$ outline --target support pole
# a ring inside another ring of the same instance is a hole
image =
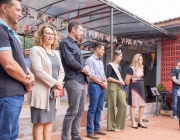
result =
[[[110,10],[111,12],[110,25],[110,53],[111,55],[110,54],[112,60],[113,55],[113,9],[111,6]]]

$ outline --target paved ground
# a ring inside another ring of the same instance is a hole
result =
[[[171,117],[167,116],[163,117],[164,116],[158,115],[160,116],[150,117],[145,118],[149,120],[149,122],[145,123],[148,127],[148,129],[138,128],[140,129],[134,129],[130,127],[131,122],[129,121],[127,121],[126,125],[126,129],[121,132],[118,132],[108,131],[106,136],[100,136],[100,140],[180,140],[180,137],[179,124],[177,120],[173,120]],[[90,140],[90,139],[86,137],[86,133],[85,128],[81,128],[80,131],[81,136],[83,139],[84,140]],[[52,134],[52,140],[60,140],[60,138],[61,132],[57,132]],[[104,123],[101,125],[103,130],[106,130],[106,123]],[[22,140],[32,140],[32,138],[27,138],[25,139],[19,139]]]

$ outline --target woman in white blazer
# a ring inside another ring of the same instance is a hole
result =
[[[33,124],[33,138],[34,140],[38,140],[42,139],[42,135],[44,140],[50,140],[51,138],[52,127],[52,123],[55,119],[56,114],[56,110],[60,108],[60,102],[61,90],[63,87],[64,71],[59,54],[55,49],[57,47],[58,43],[58,39],[57,34],[53,27],[51,26],[42,26],[37,32],[34,39],[35,43],[38,46],[35,46],[31,49],[29,59],[30,57],[30,66],[31,70],[35,77],[35,83],[34,88],[31,94],[31,96],[29,96],[31,109],[31,121]]]

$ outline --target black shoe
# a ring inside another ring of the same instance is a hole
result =
[[[93,139],[99,139],[98,135],[97,137],[96,134],[92,133],[91,133],[87,133],[87,137]]]
[[[133,125],[132,128],[137,129],[138,129],[138,126],[134,127]]]
[[[145,126],[144,126],[139,123],[138,122],[138,127],[141,127],[147,129],[149,127]]]
[[[70,140],[84,140],[80,137],[78,138],[73,138]]]

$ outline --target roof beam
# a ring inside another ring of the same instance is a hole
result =
[[[107,8],[110,6],[106,6],[104,7],[90,12],[88,12],[84,14],[80,14],[82,15],[71,18],[64,20],[66,21],[70,20],[84,17],[88,16],[88,14],[90,14]]]
[[[112,24],[115,25],[128,24],[138,23],[140,22],[125,22],[127,23],[122,23]],[[90,28],[90,30],[91,30],[102,27],[107,27],[111,25],[103,25],[105,26],[101,26]]]
[[[98,21],[98,20],[110,17],[110,16],[111,15],[100,18],[92,20],[82,23],[82,24],[86,24],[91,22]],[[116,15],[121,14],[123,13],[115,13],[117,14],[113,14]]]
[[[39,11],[45,8],[50,6],[50,7],[55,4],[65,1],[66,0],[62,0],[55,2],[45,6],[39,9],[36,9]]]
[[[131,32],[127,32],[115,34],[113,34],[117,36],[124,35],[125,35],[137,33],[147,33],[157,31],[155,30],[151,30],[149,31],[143,31]]]

